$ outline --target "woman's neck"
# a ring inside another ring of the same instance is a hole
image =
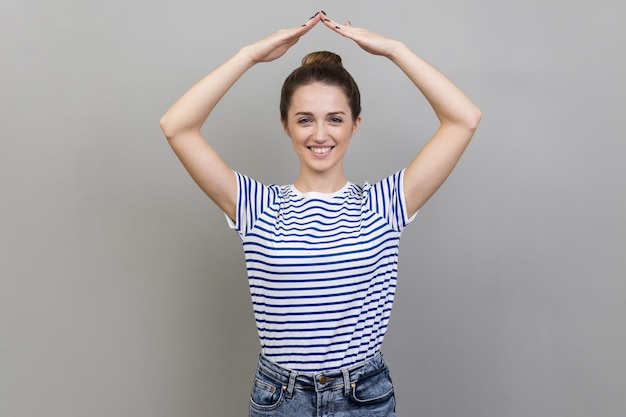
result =
[[[309,192],[333,193],[342,189],[347,184],[347,179],[343,173],[330,175],[328,174],[305,175],[301,171],[294,184],[295,188],[299,191],[304,193]]]

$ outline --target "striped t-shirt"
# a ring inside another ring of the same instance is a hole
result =
[[[263,355],[284,367],[301,372],[318,372],[343,368],[370,359],[380,348],[388,326],[396,288],[399,242],[402,230],[414,218],[407,215],[402,185],[404,170],[374,184],[365,183],[363,187],[349,183],[335,193],[300,192],[292,185],[265,185],[237,172],[238,193],[236,221],[229,220],[229,225],[238,232],[243,244],[255,319]]]

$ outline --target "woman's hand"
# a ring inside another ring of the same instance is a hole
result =
[[[296,28],[280,30],[264,38],[253,44],[244,47],[252,61],[256,63],[272,61],[284,55],[288,49],[298,42],[298,40],[310,30],[319,22],[322,15],[318,12],[305,23],[301,26]]]
[[[395,50],[402,43],[394,39],[389,38],[371,31],[361,28],[352,27],[349,21],[342,25],[330,19],[324,13],[320,18],[324,25],[339,34],[354,41],[364,50],[372,54],[384,56],[390,58],[393,54]]]

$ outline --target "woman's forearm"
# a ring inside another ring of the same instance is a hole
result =
[[[219,101],[241,76],[256,63],[244,47],[223,64],[199,81],[176,101],[163,116],[160,121],[161,128],[168,139],[192,130],[199,130]]]
[[[398,42],[397,46],[392,50],[388,58],[398,66],[414,83],[431,105],[442,125],[450,124],[474,130],[480,121],[481,113],[477,106],[457,87],[445,76],[439,71],[423,59],[414,53],[402,43]]]

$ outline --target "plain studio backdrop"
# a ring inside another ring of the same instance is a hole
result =
[[[456,82],[481,108],[485,118],[453,175],[405,231],[401,245],[399,285],[391,326],[383,347],[395,381],[399,416],[520,417],[623,417],[626,413],[626,134],[624,115],[626,109],[624,4],[619,0],[577,1],[554,0],[336,1],[274,1],[2,0],[0,10],[0,417],[185,417],[246,415],[250,384],[259,351],[240,242],[219,211],[189,178],[159,130],[160,115],[190,86],[245,45],[282,28],[298,26],[321,8],[333,18],[399,38]],[[405,166],[436,128],[436,118],[423,98],[393,63],[365,52],[319,25],[278,61],[257,66],[243,76],[214,112],[203,132],[233,168],[267,183],[289,184],[296,178],[297,159],[279,124],[278,101],[281,82],[307,52],[326,49],[338,52],[363,90],[363,123],[350,148],[345,167],[352,182],[375,181]]]

